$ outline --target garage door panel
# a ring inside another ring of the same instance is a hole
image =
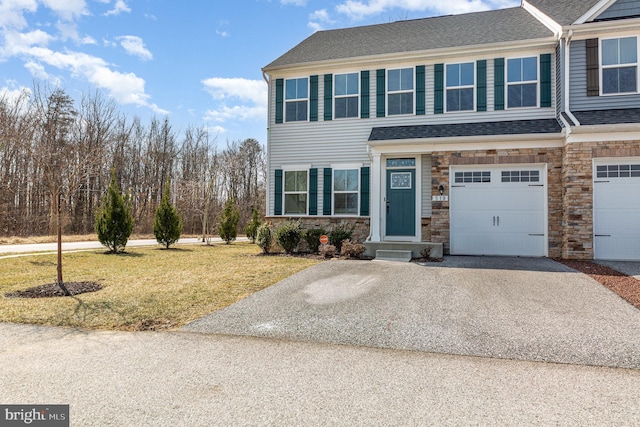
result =
[[[541,182],[505,182],[501,179],[504,168],[489,168],[483,167],[482,171],[491,170],[491,182],[452,184],[451,191],[451,250],[452,254],[491,255],[542,256],[546,255],[545,210],[546,189]],[[533,167],[538,170],[537,177],[542,177],[543,168]],[[458,171],[453,171],[454,176]]]
[[[624,160],[596,161],[594,177],[594,253],[595,259],[630,260],[640,260],[640,176],[631,176],[630,170],[636,165],[640,164],[640,159],[628,159]]]

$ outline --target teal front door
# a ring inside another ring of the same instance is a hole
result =
[[[386,209],[386,236],[415,236],[416,216],[416,212],[415,169],[399,170],[394,169],[387,170]]]

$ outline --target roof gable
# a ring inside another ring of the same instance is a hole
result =
[[[546,38],[554,35],[551,31],[521,7],[497,10],[394,22],[392,23],[316,32],[263,69],[267,70],[282,67],[318,62],[408,52],[416,52],[437,49],[462,47]]]
[[[636,17],[640,16],[640,0],[617,0],[604,11],[597,16],[594,20],[603,20],[618,19],[632,17]]]
[[[574,23],[588,12],[594,7],[604,0],[526,0],[527,2],[558,23],[562,25],[570,25]]]

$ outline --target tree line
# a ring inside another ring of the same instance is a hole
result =
[[[241,227],[251,219],[252,208],[257,207],[261,212],[265,202],[266,162],[264,149],[256,139],[229,142],[218,148],[217,137],[203,127],[190,126],[179,135],[168,118],[153,118],[146,124],[137,117],[129,117],[119,111],[115,102],[98,92],[83,95],[76,101],[61,88],[51,88],[35,83],[33,89],[23,91],[18,97],[0,93],[0,236],[21,236],[54,234],[60,219],[64,234],[85,234],[94,232],[96,212],[114,174],[118,186],[129,198],[135,224],[134,233],[152,233],[155,212],[161,200],[166,183],[171,182],[171,202],[182,216],[183,234],[214,235],[216,221],[228,199],[233,198],[239,209]]]

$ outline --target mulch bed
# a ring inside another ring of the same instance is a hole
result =
[[[66,293],[58,283],[52,283],[26,289],[5,294],[5,297],[10,298],[44,298],[57,297],[72,296],[85,293],[98,291],[102,289],[102,285],[95,282],[65,282],[63,285],[67,292]]]
[[[590,261],[573,260],[555,259],[559,262],[582,273],[586,274],[604,286],[624,299],[640,310],[640,281],[634,277],[628,276],[613,269]]]

